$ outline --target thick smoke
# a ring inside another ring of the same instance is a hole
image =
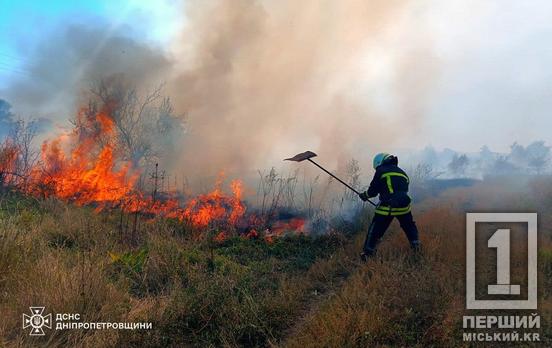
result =
[[[86,103],[85,95],[93,84],[99,80],[120,74],[125,76],[129,83],[145,88],[151,88],[163,82],[172,66],[170,60],[159,50],[128,36],[125,32],[125,28],[113,28],[99,23],[95,25],[72,24],[60,27],[45,36],[41,42],[32,52],[31,65],[23,67],[29,74],[12,83],[2,94],[7,101],[11,103],[18,114],[46,116],[62,124],[74,114],[80,104]]]
[[[370,156],[376,151],[394,146],[396,141],[416,130],[416,123],[423,113],[429,88],[436,73],[433,55],[423,36],[401,32],[401,24],[409,20],[404,2],[351,0],[343,1],[286,1],[213,0],[189,2],[187,9],[188,23],[176,47],[181,59],[178,67],[182,72],[173,84],[175,99],[180,107],[188,111],[190,131],[183,144],[182,162],[185,173],[213,174],[220,170],[241,173],[280,164],[282,158],[307,149],[316,151],[335,168],[343,165],[353,156]],[[380,95],[391,98],[392,107],[381,107]]]
[[[100,79],[120,74],[140,89],[145,90],[164,82],[178,114],[187,114],[187,132],[180,142],[179,155],[169,160],[169,172],[190,178],[213,177],[222,170],[230,176],[248,177],[257,170],[280,165],[283,158],[308,149],[318,152],[330,169],[343,168],[352,157],[360,158],[363,169],[372,153],[405,144],[402,140],[414,132],[425,110],[428,93],[437,74],[436,63],[422,25],[413,15],[412,3],[384,0],[304,1],[199,0],[184,2],[183,31],[170,47],[170,54],[129,35],[128,28],[97,25],[68,25],[47,36],[33,54],[32,65],[25,67],[30,76],[16,81],[2,95],[19,113],[46,116],[64,124],[87,99],[83,92]]]

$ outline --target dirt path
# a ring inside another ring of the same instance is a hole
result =
[[[303,312],[297,320],[294,326],[289,329],[279,347],[286,347],[289,338],[297,336],[302,332],[304,327],[325,303],[335,295],[337,294],[350,275],[354,273],[362,264],[358,258],[360,247],[364,238],[364,234],[360,233],[353,236],[346,244],[329,258],[314,265],[309,271],[314,273],[315,276],[319,276],[318,270],[313,270],[313,268],[328,268],[328,273],[324,288],[320,290],[314,290],[311,297],[308,300]]]

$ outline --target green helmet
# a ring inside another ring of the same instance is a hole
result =
[[[385,160],[391,156],[390,154],[386,153],[380,153],[376,154],[373,160],[373,168],[375,169],[382,164]]]

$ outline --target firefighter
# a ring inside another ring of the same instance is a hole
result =
[[[411,199],[408,194],[409,182],[409,178],[405,172],[398,166],[398,157],[385,153],[378,153],[373,160],[373,166],[376,171],[367,191],[360,193],[359,197],[364,201],[379,194],[380,203],[376,207],[374,217],[368,231],[361,258],[365,260],[375,253],[377,244],[387,229],[394,218],[397,218],[410,243],[411,248],[415,251],[419,250],[420,244],[418,237],[418,231],[411,212]]]

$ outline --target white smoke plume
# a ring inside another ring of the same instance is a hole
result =
[[[17,80],[2,93],[3,97],[22,113],[48,116],[58,122],[66,121],[86,99],[83,95],[94,81],[120,74],[139,88],[147,89],[164,82],[178,114],[186,114],[187,133],[180,139],[172,139],[180,148],[179,155],[164,161],[168,171],[188,177],[213,177],[223,170],[230,176],[251,177],[255,170],[279,166],[283,158],[308,149],[318,152],[330,169],[342,168],[353,157],[360,158],[363,169],[368,167],[367,160],[375,152],[403,144],[402,140],[414,132],[424,113],[429,93],[439,72],[439,65],[422,25],[415,25],[416,3],[382,0],[304,1],[196,0],[182,3],[184,28],[169,48],[154,47],[126,33],[127,27],[112,28],[91,24],[67,24],[45,39],[34,53],[28,76]]]
[[[175,46],[180,74],[170,86],[177,105],[188,112],[190,130],[182,145],[182,171],[200,174],[213,174],[220,170],[241,173],[280,164],[283,157],[308,149],[318,152],[334,166],[343,166],[352,156],[369,157],[377,150],[395,145],[396,141],[416,131],[417,120],[422,117],[429,89],[438,71],[438,64],[422,32],[409,34],[402,32],[401,25],[410,20],[405,2],[348,0],[344,1],[239,1],[210,0],[188,2],[186,9],[188,24]]]

